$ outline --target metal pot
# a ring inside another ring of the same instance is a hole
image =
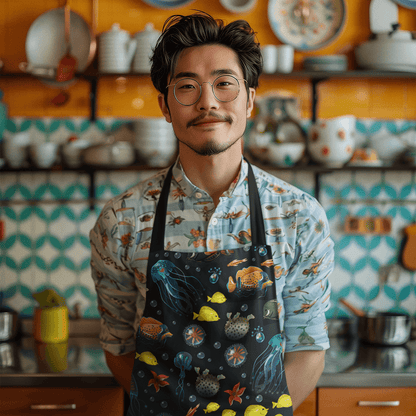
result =
[[[410,339],[412,320],[411,316],[403,313],[385,312],[372,312],[367,314],[363,311],[359,310],[343,299],[339,301],[349,308],[358,318],[358,335],[360,339],[371,344],[391,346],[396,346],[404,344]]]
[[[411,351],[405,346],[390,346],[386,347],[382,346],[371,346],[367,344],[362,344],[360,343],[357,351],[355,363],[344,371],[349,372],[356,370],[372,370],[379,371],[400,372],[408,368],[411,364]]]
[[[0,307],[0,342],[9,341],[15,338],[18,332],[19,327],[18,322],[18,316],[17,312],[10,308],[6,307]]]

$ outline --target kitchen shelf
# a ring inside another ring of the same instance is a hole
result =
[[[317,86],[320,82],[333,78],[338,79],[416,79],[416,72],[381,71],[369,70],[353,70],[351,71],[296,71],[286,74],[281,73],[269,74],[262,74],[260,79],[305,79],[310,81],[312,88],[312,100],[311,104],[312,122],[317,120],[317,106],[319,100]],[[341,171],[380,171],[384,172],[391,171],[416,171],[416,166],[406,165],[382,166],[344,166],[335,168],[316,165],[298,165],[287,168],[258,165],[264,169],[270,171],[302,171],[314,173],[315,182],[315,197],[319,200],[320,192],[320,175]],[[50,169],[37,169],[33,167],[19,169],[1,168],[0,173],[50,172],[78,172],[89,176],[89,194],[90,208],[94,210],[95,194],[95,173],[101,171],[143,171],[160,169],[137,164],[132,166],[119,168],[105,167],[85,167],[77,169],[72,169],[60,166],[56,166]],[[100,73],[90,66],[85,72],[75,74],[76,78],[87,80],[90,84],[90,120],[95,122],[97,117],[97,105],[98,81],[102,78],[116,77],[135,78],[149,78],[151,74],[145,73]],[[7,77],[11,78],[32,77],[31,74],[0,71],[0,78]]]
[[[4,167],[0,169],[0,174],[9,173],[48,173],[73,172],[88,175],[89,181],[88,187],[89,191],[88,197],[85,201],[89,201],[90,209],[94,210],[97,202],[104,202],[96,198],[95,189],[95,175],[99,172],[136,172],[153,170],[156,171],[163,169],[163,167],[152,167],[141,164],[136,164],[131,166],[114,168],[110,166],[93,166],[78,168],[69,168],[61,165],[57,165],[49,169],[43,169],[34,167],[14,168]],[[279,167],[267,165],[262,165],[253,160],[254,164],[264,170],[271,172],[279,171],[284,172],[308,172],[314,175],[314,195],[319,201],[321,188],[320,184],[321,180],[321,175],[337,172],[376,171],[380,172],[399,171],[407,171],[416,172],[416,166],[411,165],[373,166],[353,166],[329,167],[318,165],[297,165],[290,167]],[[46,201],[46,203],[54,203],[58,204],[69,203],[81,203],[82,200],[60,199]],[[0,206],[14,205],[15,201],[9,200],[0,200]],[[26,200],[24,202],[28,205],[32,204],[45,203],[45,200]],[[22,201],[16,201],[19,205]]]
[[[385,71],[367,70],[333,71],[304,71],[300,70],[285,74],[284,73],[262,74],[260,79],[306,79],[310,80],[312,88],[312,102],[311,104],[312,122],[315,122],[317,118],[317,107],[319,99],[317,89],[317,85],[321,82],[332,78],[337,79],[361,79],[365,78],[382,79],[416,79],[416,72]],[[98,82],[100,78],[117,77],[134,78],[149,78],[151,74],[145,73],[100,73],[91,67],[82,73],[76,73],[75,77],[89,81],[90,85],[90,119],[92,122],[96,121],[97,115],[97,110],[96,106],[97,102]],[[32,74],[0,71],[0,78],[5,77],[17,78],[18,77],[33,77]]]

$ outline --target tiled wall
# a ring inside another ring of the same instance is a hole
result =
[[[73,172],[68,173],[51,171],[47,173],[1,173],[0,190],[0,200],[10,202],[0,207],[1,220],[5,222],[5,239],[0,242],[0,287],[5,298],[5,303],[27,316],[31,316],[35,303],[31,294],[46,287],[52,287],[66,298],[71,310],[77,302],[80,306],[83,317],[98,317],[95,290],[90,276],[88,232],[92,227],[104,202],[154,172],[99,172],[96,178],[96,196],[98,201],[92,211],[86,199],[88,195],[88,178],[85,174]],[[344,296],[357,306],[381,310],[392,309],[416,313],[416,295],[415,274],[395,266],[399,261],[404,227],[416,220],[416,183],[415,174],[408,171],[398,172],[344,172],[322,175],[320,199],[328,215],[332,234],[336,244],[336,266],[331,278],[332,288],[332,307],[328,313],[329,317],[346,315],[345,309],[339,307],[337,300]],[[85,119],[46,120],[21,118],[8,120],[6,136],[22,129],[31,129],[32,134],[40,139],[45,136],[45,130],[53,122],[59,134],[51,135],[52,139],[65,138],[77,130],[80,137],[92,138],[128,122],[114,119],[104,119],[93,125]],[[368,236],[348,235],[343,230],[346,215],[369,216],[389,216],[392,220],[392,232],[384,236],[378,235]],[[410,123],[399,121],[367,120],[357,120],[357,130],[364,142],[384,128],[395,134],[414,126]],[[293,170],[289,172],[276,171],[277,176],[313,194],[314,190],[314,177],[312,173]],[[384,282],[380,283],[379,274],[392,269]],[[60,199],[69,199],[68,203],[61,203]],[[304,121],[304,128],[308,126],[309,121]],[[75,126],[83,126],[81,130]]]

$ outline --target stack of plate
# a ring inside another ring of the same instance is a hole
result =
[[[145,27],[145,30],[135,34],[135,39],[137,43],[135,55],[133,61],[133,71],[137,73],[150,73],[151,65],[150,57],[152,56],[153,50],[161,33],[155,30],[152,23],[148,23]]]
[[[164,167],[170,164],[176,155],[177,149],[177,141],[172,128],[171,124],[167,123],[164,118],[139,118],[134,122],[135,138],[135,147],[141,162],[149,166],[156,167]]]
[[[303,63],[304,70],[309,71],[346,71],[348,68],[348,60],[346,55],[324,55],[320,56],[312,56],[304,58]]]

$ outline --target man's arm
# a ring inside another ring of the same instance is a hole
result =
[[[117,381],[124,389],[128,394],[130,391],[130,385],[132,372],[134,363],[135,351],[133,351],[124,355],[116,356],[105,350],[105,355],[107,364]]]
[[[286,378],[290,396],[291,396],[294,410],[298,407],[313,390],[317,383],[319,378],[323,371],[325,363],[324,361],[325,351],[319,350],[314,351],[305,351],[289,352],[285,353],[284,361]]]

